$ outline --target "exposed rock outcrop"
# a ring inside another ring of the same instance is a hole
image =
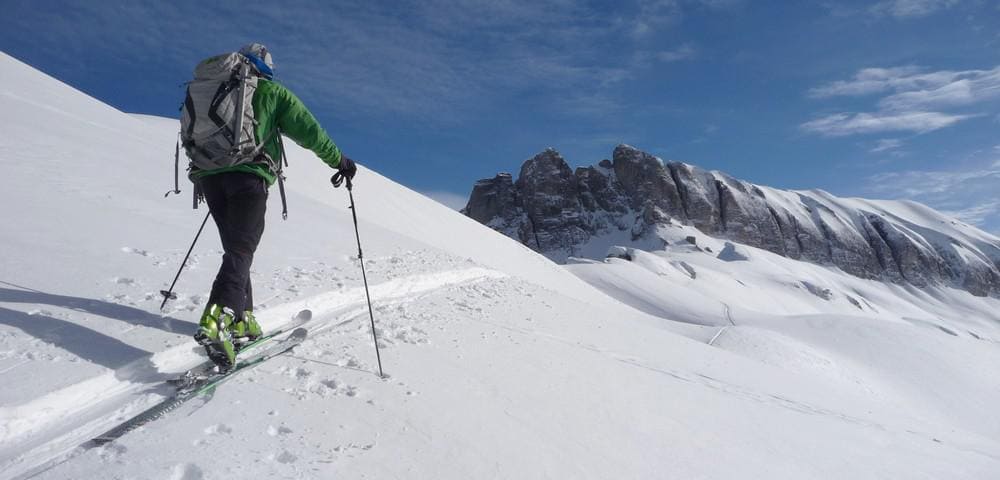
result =
[[[517,238],[533,249],[541,250],[536,240],[535,233],[523,210],[522,203],[514,186],[510,173],[500,173],[492,179],[484,179],[477,182],[474,186],[467,206],[463,211],[466,215],[499,231],[513,238]]]
[[[821,191],[784,191],[750,184],[720,173],[677,162],[668,162],[624,144],[614,149],[612,160],[602,160],[598,165],[572,170],[559,153],[550,148],[525,162],[516,183],[506,172],[477,183],[463,213],[557,260],[573,254],[595,238],[614,232],[627,232],[634,241],[654,235],[658,227],[676,222],[690,225],[710,235],[761,248],[786,257],[833,266],[860,277],[915,285],[946,284],[963,288],[976,295],[1000,296],[1000,242],[982,232],[974,239],[952,236],[900,218],[870,202],[857,205]]]

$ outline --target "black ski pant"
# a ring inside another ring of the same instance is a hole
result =
[[[232,309],[238,317],[242,317],[244,310],[253,310],[253,303],[250,271],[254,255],[265,227],[266,202],[268,194],[266,181],[261,177],[252,173],[231,172],[205,176],[198,180],[212,216],[218,228],[224,252],[221,265],[209,297],[209,304],[218,304]]]

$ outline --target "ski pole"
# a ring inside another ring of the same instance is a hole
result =
[[[164,299],[160,307],[161,312],[168,300],[176,299],[177,297],[173,290],[185,265],[189,258],[192,252],[194,247],[200,236],[204,227],[205,226],[210,215],[210,211],[206,215],[184,259],[177,272],[169,289],[160,291],[161,295],[163,295]]]
[[[334,187],[339,187],[346,179],[346,187],[349,193],[350,204],[358,247],[358,257],[361,268],[365,290],[370,319],[373,340],[375,348],[380,378],[384,378],[376,332],[370,295],[364,266],[362,248],[359,234],[356,210],[352,190],[352,182],[350,178],[346,178],[339,171],[330,179]]]

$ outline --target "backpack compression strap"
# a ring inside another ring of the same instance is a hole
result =
[[[280,132],[276,126],[262,143],[255,149],[254,154],[258,154],[268,142],[276,136],[278,139],[281,156],[277,163],[276,175],[279,186],[279,191],[282,204],[282,216],[283,220],[287,220],[288,215],[287,202],[284,186],[283,166],[288,166],[287,157]],[[172,193],[179,194],[179,150],[180,142],[178,138],[175,148],[175,188],[165,194],[165,198]],[[193,202],[193,208],[197,210],[201,194],[200,189],[196,181],[195,184]]]

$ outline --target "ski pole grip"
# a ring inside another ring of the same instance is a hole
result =
[[[353,189],[351,188],[353,187],[351,178],[347,177],[343,173],[338,171],[331,178],[331,184],[336,188],[342,186],[346,180],[346,186],[349,191]]]

